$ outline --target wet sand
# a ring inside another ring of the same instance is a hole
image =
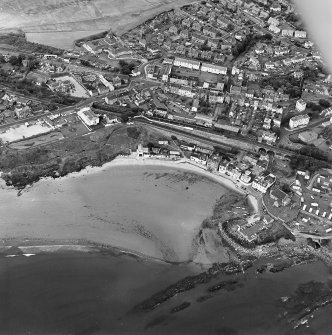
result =
[[[91,168],[57,179],[46,178],[23,191],[21,196],[17,197],[17,191],[3,187],[0,191],[0,209],[3,219],[0,224],[1,238],[60,240],[76,240],[81,239],[105,244],[163,260],[174,262],[190,261],[193,252],[192,243],[203,220],[211,214],[215,201],[230,190],[225,186],[201,174],[191,172],[184,165],[178,166],[171,162],[164,164],[160,163],[131,163],[119,159],[100,168]],[[229,259],[225,254],[225,262]]]

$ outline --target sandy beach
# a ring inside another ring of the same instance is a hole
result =
[[[5,186],[3,182],[0,191],[0,209],[3,219],[0,224],[1,239],[33,239],[61,241],[82,240],[108,245],[143,255],[173,262],[183,262],[190,261],[192,256],[192,242],[198,231],[203,220],[211,214],[215,201],[230,190],[240,192],[230,180],[210,173],[185,162],[164,161],[150,159],[146,160],[124,157],[119,157],[101,167],[91,167],[58,179],[46,178],[24,190],[21,195],[17,197],[17,190]]]

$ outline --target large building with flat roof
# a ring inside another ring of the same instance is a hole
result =
[[[88,107],[81,109],[77,114],[87,126],[91,126],[98,125],[99,123],[99,116],[98,116]]]

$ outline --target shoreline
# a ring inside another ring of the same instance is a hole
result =
[[[42,255],[63,254],[68,255],[72,253],[87,254],[87,253],[94,254],[109,255],[107,256],[118,257],[125,256],[134,258],[140,261],[145,261],[177,266],[185,265],[192,266],[195,271],[204,271],[210,268],[211,264],[206,264],[194,262],[193,260],[183,261],[170,261],[142,253],[138,251],[105,244],[103,244],[88,240],[84,241],[80,240],[80,241],[53,241],[45,239],[39,239],[35,240],[33,239],[16,238],[12,239],[3,239],[1,243],[9,243],[10,240],[11,244],[0,245],[0,258],[22,257],[28,257]]]
[[[196,265],[206,266],[208,264],[196,262],[192,259],[185,260],[179,259],[168,259],[154,252],[146,254],[144,251],[149,249],[148,244],[143,248],[135,248],[136,242],[120,243],[119,240],[113,245],[113,238],[109,239],[102,238],[95,241],[87,236],[82,235],[76,236],[72,233],[73,238],[68,239],[66,244],[66,240],[59,236],[50,234],[43,237],[38,237],[38,234],[25,235],[25,233],[13,235],[9,231],[4,237],[1,245],[0,241],[0,255],[2,248],[10,246],[22,249],[24,253],[33,254],[38,253],[60,251],[84,251],[82,252],[96,251],[100,252],[113,250],[114,254],[126,254],[145,259],[151,259],[160,261],[171,264],[175,264],[192,263]],[[194,174],[206,179],[223,187],[226,192],[233,192],[238,194],[245,195],[246,193],[238,188],[232,181],[222,176],[211,173],[199,166],[194,165],[183,159],[178,161],[174,161],[150,159],[138,159],[133,154],[131,157],[123,156],[119,156],[113,160],[101,166],[88,167],[78,172],[69,173],[65,176],[57,178],[49,177],[42,178],[39,182],[33,184],[13,196],[19,196],[28,193],[34,194],[34,189],[35,185],[41,186],[60,179],[63,186],[68,181],[102,173],[104,171],[110,171],[111,168],[117,169],[120,167],[161,167],[173,169]],[[4,186],[3,191],[17,192],[16,188]],[[254,201],[249,201],[249,205],[251,209],[256,210]],[[84,229],[84,225],[78,223],[77,229]],[[165,230],[170,230],[170,235],[173,230],[172,225]],[[54,243],[54,241],[61,241],[61,243]],[[121,238],[121,239],[126,238],[124,234]],[[196,229],[193,226],[192,231]]]

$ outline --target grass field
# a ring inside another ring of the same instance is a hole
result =
[[[0,0],[0,29],[5,32],[8,29],[21,29],[28,33],[28,37],[35,41],[44,41],[45,44],[59,47],[68,48],[71,44],[71,33],[72,35],[72,41],[83,35],[91,35],[91,31],[96,32],[111,29],[115,32],[120,34],[125,32],[149,18],[163,11],[189,3],[194,2],[194,0],[92,0],[88,1],[82,0]],[[63,33],[66,34],[64,42],[59,36]],[[47,40],[37,34],[47,34]]]

